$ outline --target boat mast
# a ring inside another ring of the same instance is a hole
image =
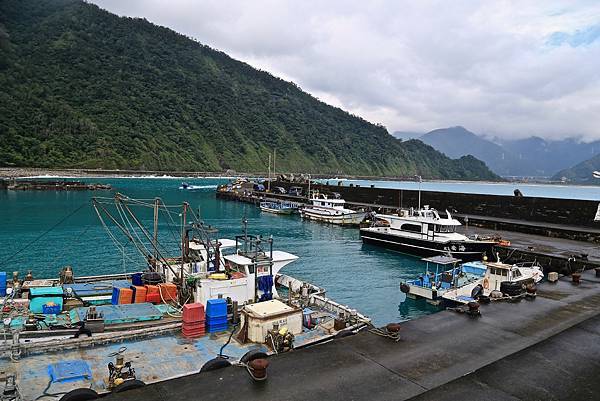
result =
[[[158,254],[157,247],[158,242],[157,238],[158,234],[158,217],[159,205],[160,199],[157,197],[154,202],[154,208],[153,229],[153,242],[154,254],[155,262],[158,258]]]
[[[268,191],[270,192],[271,174],[271,155],[269,152],[269,156],[268,173]]]
[[[276,151],[276,149],[274,149],[273,152],[273,176],[276,177],[275,168]]]
[[[182,258],[180,270],[180,275],[182,286],[184,282],[184,265],[186,258],[187,240],[186,227],[187,211],[188,203],[184,201],[182,209],[182,225],[181,229],[182,253]]]

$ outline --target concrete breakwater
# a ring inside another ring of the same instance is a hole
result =
[[[600,223],[593,221],[599,206],[596,201],[546,198],[538,197],[490,195],[431,191],[421,191],[420,203],[442,211],[447,210],[464,220],[467,216],[469,224],[554,237],[578,240],[600,242]],[[415,207],[419,204],[419,191],[350,186],[313,184],[310,188],[327,193],[336,192],[349,203],[370,207],[374,209],[381,207],[393,209]],[[308,184],[277,182],[272,185],[288,189],[292,186],[302,187],[305,194],[308,189]]]

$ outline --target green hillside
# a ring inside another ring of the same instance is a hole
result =
[[[168,29],[154,25],[143,19],[122,18],[81,1],[2,0],[0,7],[0,166],[67,167],[215,171],[229,169],[241,171],[266,171],[269,151],[276,148],[278,171],[384,175],[421,174],[428,177],[474,179],[496,178],[482,162],[470,157],[452,160],[418,141],[401,142],[387,133],[386,129],[322,103],[293,84],[279,79]]]

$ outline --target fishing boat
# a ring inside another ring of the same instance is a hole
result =
[[[447,256],[433,256],[435,257],[421,259],[426,263],[425,272],[416,279],[406,281],[400,284],[401,291],[411,298],[416,299],[421,298],[432,304],[437,305],[441,303],[443,294],[451,290],[482,279],[487,267],[482,262],[469,262],[461,264],[459,259],[454,258]]]
[[[542,267],[535,262],[530,262],[514,264],[508,264],[501,262],[498,258],[498,262],[485,262],[486,271],[483,276],[479,279],[450,290],[442,294],[442,298],[450,303],[467,304],[483,297],[498,298],[521,296],[524,293],[528,285],[540,282],[544,276]]]
[[[301,208],[300,211],[302,218],[339,225],[358,226],[365,216],[366,212],[362,210],[358,211],[346,208],[344,199],[338,198],[330,198],[324,194],[315,192],[310,200],[310,205]]]
[[[298,210],[298,204],[291,203],[287,202],[264,201],[259,204],[261,211],[275,214],[288,215],[292,214]]]
[[[273,249],[273,239],[249,234],[244,220],[243,234],[232,239],[218,238],[216,229],[200,222],[185,202],[179,211],[157,199],[152,204],[117,194],[110,210],[107,198],[94,198],[94,208],[102,225],[120,250],[123,245],[119,238],[134,244],[147,267],[147,271],[96,276],[78,277],[72,267],[62,269],[56,279],[34,279],[30,273],[22,280],[17,272],[10,281],[0,272],[0,294],[4,291],[2,302],[4,317],[3,338],[0,342],[0,368],[5,374],[5,390],[23,400],[46,399],[93,399],[107,392],[120,392],[155,382],[222,367],[330,340],[341,332],[354,333],[369,325],[369,319],[352,309],[330,300],[323,289],[279,273],[282,268],[298,258],[293,254]],[[168,247],[158,237],[158,218],[162,214],[181,216],[181,255],[167,257]],[[141,225],[142,219],[133,211],[134,207],[152,208],[154,212],[154,231]]]
[[[414,256],[427,257],[439,255],[449,255],[465,262],[471,261],[482,260],[484,256],[492,256],[494,241],[473,239],[455,231],[457,227],[461,226],[460,222],[452,217],[450,212],[446,211],[447,216],[443,217],[434,209],[425,206],[420,209],[401,210],[398,214],[374,214],[374,219],[372,225],[368,227],[361,227],[360,235],[364,243],[381,246]]]

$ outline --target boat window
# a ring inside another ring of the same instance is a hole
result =
[[[455,226],[451,225],[436,225],[436,232],[447,233],[451,233],[455,232],[456,228]]]
[[[496,270],[497,269],[493,268],[488,269],[490,270],[490,274],[496,275]]]
[[[508,276],[508,270],[506,269],[500,269],[502,273],[502,276]]]
[[[255,269],[254,265],[248,265],[247,268],[248,266],[248,270],[249,274],[254,274]]]
[[[421,233],[421,227],[420,225],[410,224],[402,224],[400,228],[401,228],[401,230],[413,232]]]
[[[519,277],[521,277],[521,273],[520,270],[515,268],[515,269],[512,270],[513,276],[514,278]]]

